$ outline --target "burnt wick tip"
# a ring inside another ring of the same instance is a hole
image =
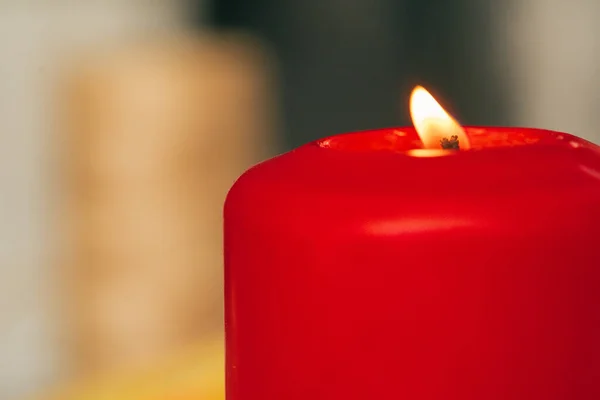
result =
[[[458,136],[454,135],[450,137],[450,139],[446,138],[441,139],[440,142],[442,149],[455,150],[460,150]]]

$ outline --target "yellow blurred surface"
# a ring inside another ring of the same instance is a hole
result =
[[[40,395],[30,400],[225,400],[224,367],[224,341],[219,339],[208,344],[198,345],[188,348],[184,353],[168,360],[161,364],[150,367],[142,371],[121,372],[88,381],[69,384],[50,393]]]

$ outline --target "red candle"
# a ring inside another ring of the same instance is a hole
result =
[[[458,138],[462,150],[422,150],[423,142],[413,128],[385,129],[338,135],[311,143],[250,169],[233,185],[225,206],[225,252],[227,363],[227,400],[507,400],[583,400],[600,398],[600,252],[596,247],[600,238],[600,153],[598,147],[569,134],[533,129],[471,127],[455,131],[468,134]],[[429,120],[439,133],[453,132],[452,121],[437,124],[433,115]],[[414,122],[422,134],[425,129],[422,120]]]

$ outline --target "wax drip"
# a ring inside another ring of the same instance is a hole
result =
[[[440,142],[442,149],[456,150],[460,150],[458,136],[454,135],[449,138],[451,139],[445,138],[441,139]]]

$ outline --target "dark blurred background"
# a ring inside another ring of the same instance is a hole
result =
[[[223,399],[223,356],[221,210],[228,188],[245,169],[263,159],[319,137],[342,132],[409,124],[408,97],[415,84],[424,85],[464,125],[534,126],[570,132],[593,141],[600,141],[598,20],[600,3],[592,1],[526,0],[232,0],[33,0],[6,0],[0,3],[0,356],[0,399],[120,400]]]
[[[325,0],[321,1],[265,0],[256,1],[222,0],[213,3],[210,17],[211,25],[219,29],[244,29],[258,34],[272,47],[280,64],[281,78],[280,84],[285,143],[291,147],[332,133],[409,124],[407,95],[416,84],[421,84],[442,96],[453,113],[467,124],[509,125],[515,122],[507,108],[507,95],[496,63],[500,38],[495,38],[493,1],[455,0],[451,1],[435,0]],[[502,7],[511,7],[508,0]]]

